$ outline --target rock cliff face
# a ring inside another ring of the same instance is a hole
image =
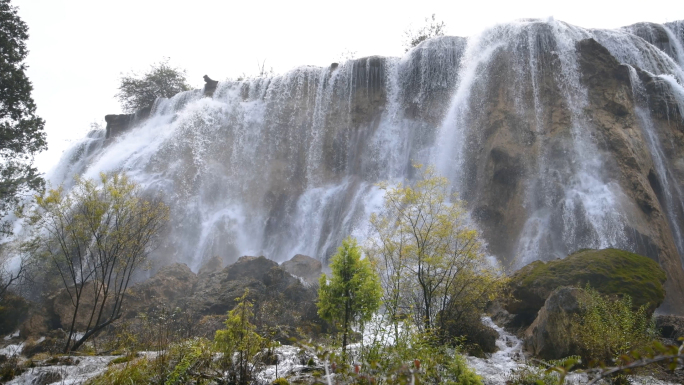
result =
[[[152,278],[132,286],[127,293],[122,321],[127,322],[133,320],[142,313],[153,314],[163,308],[172,313],[176,308],[187,312],[195,322],[201,319],[210,319],[215,329],[207,331],[210,337],[216,329],[221,327],[227,312],[237,304],[236,299],[243,296],[247,290],[247,298],[254,306],[259,325],[280,325],[281,334],[277,338],[286,338],[288,333],[296,334],[295,328],[306,328],[314,322],[319,322],[315,301],[317,297],[317,289],[305,285],[298,279],[279,267],[277,263],[264,257],[255,257],[243,256],[237,262],[226,267],[210,271],[203,270],[198,274],[193,273],[185,264],[176,263],[161,268]],[[47,309],[40,319],[27,319],[21,327],[29,334],[50,329],[70,327],[73,306],[65,290],[60,290],[49,298],[46,304]],[[82,314],[75,322],[76,331],[82,330],[88,322],[87,314]],[[92,306],[92,299],[88,297],[88,290],[82,299],[84,305]]]
[[[215,254],[230,262],[245,254],[267,254],[279,262],[298,252],[325,262],[346,235],[365,237],[367,216],[377,208],[382,196],[375,182],[413,180],[412,162],[434,164],[467,203],[473,219],[486,240],[489,252],[505,264],[520,267],[533,261],[561,258],[581,248],[619,248],[649,256],[667,271],[665,310],[684,312],[684,193],[684,59],[682,22],[636,25],[617,30],[588,30],[553,20],[529,20],[499,25],[470,38],[446,37],[426,41],[400,58],[368,57],[325,68],[301,67],[281,76],[237,82],[220,82],[208,98],[200,90],[157,101],[147,120],[118,129],[113,119],[108,142],[97,132],[74,146],[51,176],[52,183],[70,182],[74,173],[95,176],[98,172],[125,169],[148,189],[163,191],[172,209],[172,225],[155,257],[160,266],[182,260],[195,271]]]

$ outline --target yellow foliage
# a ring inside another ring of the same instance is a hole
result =
[[[416,165],[422,176],[412,185],[401,184],[391,187],[385,182],[379,186],[386,192],[383,210],[378,214],[373,214],[370,220],[375,234],[370,239],[366,251],[380,275],[385,292],[383,302],[391,318],[398,319],[412,313],[417,323],[429,329],[434,326],[439,314],[448,309],[470,310],[476,309],[481,311],[487,301],[495,297],[503,287],[501,271],[487,261],[477,231],[468,225],[465,204],[455,194],[451,194],[448,179],[437,175],[433,167],[424,168],[420,165]]]
[[[36,196],[36,205],[27,217],[34,232],[32,237],[23,246],[24,251],[51,264],[71,299],[73,310],[65,351],[78,348],[87,338],[120,316],[124,293],[134,271],[146,261],[147,254],[157,239],[159,233],[168,220],[169,210],[159,197],[148,199],[137,185],[124,174],[103,174],[98,181],[76,177],[76,183],[70,191],[65,191],[63,186],[48,190],[42,195]],[[81,295],[87,285],[94,288],[94,305],[85,307],[81,302]],[[77,318],[86,324],[79,326],[85,334],[71,346]]]

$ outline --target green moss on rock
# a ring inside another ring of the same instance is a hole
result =
[[[665,291],[663,287],[666,277],[665,271],[653,260],[637,254],[617,249],[606,249],[600,250],[582,249],[563,259],[547,262],[536,261],[517,271],[511,278],[511,288],[512,300],[507,303],[506,310],[511,313],[534,319],[538,310],[543,306],[546,299],[552,291],[561,286],[572,286],[583,287],[588,284],[602,294],[623,296],[628,295],[632,297],[635,308],[646,304],[651,312],[664,301]]]

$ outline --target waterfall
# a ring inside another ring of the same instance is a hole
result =
[[[648,96],[644,86],[635,69],[630,66],[630,77],[633,88],[634,97],[637,102],[635,112],[643,129],[655,168],[657,181],[664,203],[675,242],[680,255],[684,255],[684,239],[681,225],[684,221],[682,217],[684,210],[684,198],[680,186],[668,164],[659,135],[653,124],[648,105]],[[676,82],[666,76],[662,78],[675,90],[683,88]],[[679,101],[684,101],[681,97]]]
[[[426,41],[399,58],[367,57],[324,68],[307,66],[296,68],[283,75],[236,81],[222,81],[211,98],[196,90],[156,101],[149,118],[116,137],[106,139],[102,130],[93,132],[70,148],[47,177],[52,184],[71,186],[74,174],[95,177],[101,172],[124,171],[150,192],[159,192],[171,207],[171,223],[154,258],[161,263],[184,262],[196,271],[206,259],[219,254],[229,263],[241,255],[263,255],[280,262],[300,253],[326,260],[347,235],[365,238],[367,217],[381,206],[383,194],[376,185],[379,181],[401,182],[414,178],[413,163],[433,164],[451,181],[455,192],[468,202],[474,224],[481,229],[491,254],[519,266],[534,260],[561,257],[580,248],[617,247],[634,251],[636,247],[628,229],[647,227],[632,213],[638,206],[615,167],[615,154],[605,146],[601,127],[588,111],[598,108],[590,98],[578,44],[586,39],[595,39],[619,62],[629,65],[635,108],[627,113],[637,116],[664,195],[662,206],[669,218],[670,236],[683,256],[680,169],[684,169],[661,142],[665,139],[647,108],[635,67],[669,84],[669,95],[681,104],[671,106],[684,112],[683,22],[655,25],[670,39],[667,47],[658,47],[650,25],[610,30],[585,29],[552,19],[526,20],[497,25],[471,38],[442,37]]]

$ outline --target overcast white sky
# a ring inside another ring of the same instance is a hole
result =
[[[104,115],[121,111],[114,97],[121,72],[148,70],[150,64],[169,56],[173,65],[187,69],[190,85],[201,87],[204,73],[217,80],[257,73],[257,63],[266,59],[266,67],[281,73],[300,65],[326,65],[338,60],[345,50],[356,51],[356,57],[372,55],[401,56],[403,31],[411,25],[420,26],[423,19],[434,13],[445,22],[449,35],[470,36],[493,24],[523,18],[545,18],[550,16],[579,26],[591,28],[614,28],[642,21],[662,22],[684,19],[684,0],[603,1],[599,0],[498,1],[474,0],[464,1],[402,0],[384,1],[363,0],[319,1],[116,0],[111,1],[76,0],[12,0],[19,9],[19,15],[29,26],[28,75],[34,86],[33,96],[37,104],[39,115],[45,119],[50,150],[37,158],[37,165],[43,171],[49,171],[71,140],[82,137],[94,121],[104,125]]]

